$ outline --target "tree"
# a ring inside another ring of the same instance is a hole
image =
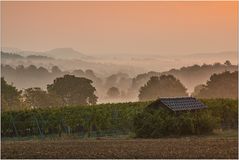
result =
[[[61,73],[61,71],[58,66],[53,66],[51,70],[51,71],[53,74],[57,74]]]
[[[29,74],[32,74],[37,73],[37,67],[35,65],[31,65],[27,67],[26,70]]]
[[[193,93],[190,95],[194,96],[197,96],[202,89],[205,88],[205,85],[201,84],[199,85],[197,85],[194,89]]]
[[[235,100],[238,96],[238,71],[232,72],[232,73],[228,71],[218,74],[213,74],[210,78],[210,79],[204,87],[204,88],[200,90],[200,91],[196,96],[196,97],[201,98],[235,98]]]
[[[83,70],[79,69],[75,70],[71,73],[74,74],[76,76],[81,76],[81,77],[85,75],[83,74],[85,74]]]
[[[168,97],[183,96],[187,96],[186,89],[180,81],[173,76],[171,75],[163,75],[159,77],[151,77],[147,84],[140,88],[139,92],[140,92],[138,96],[140,101],[150,100],[154,100],[160,97]]]
[[[17,110],[21,109],[20,96],[21,98],[21,91],[18,91],[14,86],[7,84],[7,83],[3,77],[1,77],[1,107],[2,111],[13,110]]]
[[[92,104],[96,104],[97,100],[97,98],[94,93],[97,90],[90,84],[94,83],[90,80],[85,78],[77,77],[73,76],[75,75],[66,75],[63,77],[57,78],[55,79],[53,84],[47,85],[47,89],[49,93],[55,94],[61,97],[66,105],[81,105]]]
[[[18,65],[16,68],[16,73],[24,73],[25,71],[25,67],[22,65]]]
[[[119,89],[115,87],[112,87],[108,89],[107,94],[110,98],[118,98],[120,95]]]
[[[40,88],[36,87],[37,88],[29,88],[24,91],[24,95],[23,96],[25,100],[25,105],[29,107],[30,108],[42,108],[56,106],[62,106],[63,104],[63,100],[58,96],[54,94],[50,94]]]
[[[95,77],[95,75],[93,71],[94,70],[87,69],[85,72],[86,76],[93,77]]]
[[[224,65],[229,66],[231,66],[232,65],[230,61],[228,60],[226,60],[224,64]]]
[[[105,84],[106,87],[108,87],[106,88],[111,87],[117,84],[118,76],[115,74],[112,75],[108,77],[107,77],[105,81],[106,81]]]

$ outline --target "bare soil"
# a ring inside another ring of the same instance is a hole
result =
[[[206,138],[208,137],[201,138],[189,137],[187,138],[174,138],[152,139],[132,139],[128,140],[124,139],[104,139],[74,140],[45,140],[11,141],[1,141],[1,158],[26,158],[30,159],[37,158],[59,158],[63,159],[70,158],[129,158],[211,158],[238,159],[238,142],[237,137],[223,138],[218,137],[214,138]]]

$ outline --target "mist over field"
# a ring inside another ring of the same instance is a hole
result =
[[[3,52],[11,53],[15,53],[24,56],[36,55],[43,56],[47,56],[43,59],[37,58],[36,57],[34,62],[30,61],[33,59],[29,58],[27,60],[23,58],[12,62],[9,58],[9,60],[3,58],[2,63],[6,64],[15,65],[28,65],[33,64],[37,66],[43,66],[50,68],[55,65],[59,66],[62,70],[66,70],[71,71],[77,69],[90,69],[94,70],[97,74],[102,75],[106,75],[108,76],[114,73],[120,72],[124,72],[132,76],[145,72],[154,71],[160,72],[167,71],[171,69],[178,69],[184,66],[190,66],[196,64],[200,65],[207,64],[212,64],[217,62],[222,63],[229,59],[231,63],[235,65],[237,64],[237,51],[227,51],[212,53],[196,53],[179,55],[161,56],[161,54],[148,54],[144,55],[136,54],[124,54],[116,53],[110,54],[94,55],[86,53],[82,53],[78,51],[71,48],[58,48],[43,52],[23,51],[19,49],[9,48],[2,48]]]
[[[130,55],[118,54],[114,56],[110,55],[106,55],[98,56],[80,52],[71,48],[58,48],[43,52],[25,51],[19,49],[9,48],[2,48],[1,57],[2,75],[8,83],[11,83],[19,89],[25,89],[33,87],[39,87],[45,90],[47,85],[52,83],[55,78],[63,76],[67,74],[72,74],[79,77],[85,77],[93,81],[93,85],[96,89],[96,94],[98,98],[98,103],[133,101],[138,101],[138,96],[140,87],[144,86],[152,76],[159,76],[165,74],[171,74],[181,81],[186,88],[189,95],[193,93],[194,89],[197,85],[206,84],[212,74],[217,73],[221,73],[227,70],[232,72],[237,70],[237,53],[232,51],[213,53],[202,53],[186,55],[176,56],[142,55]],[[112,87],[117,87],[119,91],[119,95],[115,97],[110,97],[106,92]],[[227,59],[232,63],[228,65],[224,64]]]

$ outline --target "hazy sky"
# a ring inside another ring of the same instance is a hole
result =
[[[71,47],[86,54],[156,54],[160,55],[179,54],[186,54],[202,52],[213,52],[229,50],[237,51],[237,2],[1,2],[2,26],[2,47],[14,47],[29,50],[37,50],[41,51],[61,47]]]

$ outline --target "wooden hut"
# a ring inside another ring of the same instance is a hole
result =
[[[147,106],[147,108],[156,109],[160,108],[161,107],[168,109],[171,111],[175,112],[190,111],[195,111],[207,108],[208,107],[201,102],[195,98],[193,97],[174,97],[172,98],[160,98],[155,101],[154,102]]]

